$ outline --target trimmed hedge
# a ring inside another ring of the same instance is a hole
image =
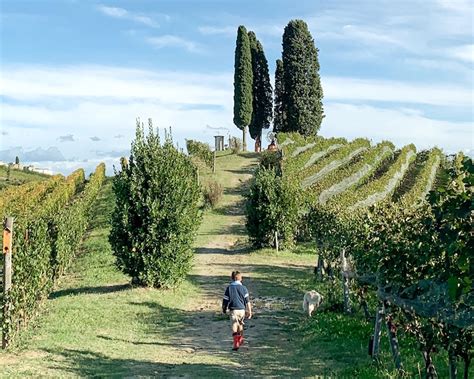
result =
[[[335,150],[347,144],[347,140],[340,138],[334,138],[326,139],[320,138],[316,141],[305,145],[300,149],[295,149],[290,153],[285,153],[286,148],[283,148],[283,155],[285,158],[284,166],[287,173],[296,173],[305,169],[309,168]]]
[[[385,141],[381,143],[361,154],[360,160],[353,164],[342,167],[316,184],[311,190],[311,195],[318,195],[318,202],[323,205],[329,202],[337,202],[338,197],[343,195],[346,191],[353,190],[357,186],[365,184],[378,168],[388,159],[393,158],[394,146],[391,142]]]
[[[412,188],[403,195],[400,200],[402,202],[407,206],[412,205],[419,205],[421,202],[426,200],[426,196],[433,187],[434,186],[437,174],[441,168],[443,160],[443,155],[440,149],[434,148],[428,152],[428,157],[424,163],[423,167],[416,177],[416,181]]]
[[[308,168],[302,170],[295,175],[301,182],[301,184],[304,188],[313,186],[317,182],[335,170],[349,163],[359,155],[370,148],[370,140],[360,138],[349,143],[334,151]]]
[[[48,295],[54,285],[54,278],[64,271],[71,259],[87,226],[88,211],[105,177],[105,166],[100,164],[84,189],[75,201],[70,202],[82,187],[84,180],[84,170],[77,170],[65,180],[52,179],[45,184],[39,183],[37,191],[33,189],[24,193],[23,199],[17,199],[16,206],[10,205],[5,211],[10,216],[14,216],[14,239],[12,263],[12,287],[7,297],[3,298],[3,306],[6,310],[7,317],[2,320],[2,327],[11,341],[19,330],[37,313],[39,302]]]
[[[391,197],[390,195],[396,190],[409,166],[416,159],[416,149],[414,145],[410,144],[402,148],[401,153],[395,161],[381,177],[362,186],[356,191],[347,192],[338,198],[337,207],[342,208],[350,212],[358,208],[364,208]]]

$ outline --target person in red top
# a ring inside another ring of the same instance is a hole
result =
[[[243,334],[244,319],[246,318],[250,319],[252,316],[252,312],[251,305],[249,301],[249,293],[246,287],[242,285],[242,274],[238,271],[233,271],[231,275],[232,280],[231,284],[227,287],[223,298],[222,309],[223,313],[225,314],[229,308],[230,312],[230,316],[232,328],[233,342],[233,350],[237,351],[244,341]]]

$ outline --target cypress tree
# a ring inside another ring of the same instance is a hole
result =
[[[322,120],[324,116],[322,103],[323,91],[321,86],[319,73],[318,50],[315,46],[314,41],[305,22],[301,20],[292,20],[285,28],[283,36],[283,80],[285,89],[283,99],[283,108],[286,116],[283,127],[283,131],[296,131],[305,136],[316,135],[321,125]]]
[[[252,58],[253,84],[252,118],[249,127],[250,136],[256,141],[256,146],[261,143],[261,137],[263,129],[269,128],[273,116],[272,101],[272,95],[273,91],[269,75],[268,62],[265,56],[262,44],[257,39],[254,32],[250,31],[249,36]]]
[[[283,102],[284,87],[283,84],[283,63],[281,59],[276,60],[275,81],[274,106],[273,131],[277,133],[283,130],[284,121]]]
[[[247,31],[244,26],[239,26],[237,36],[235,53],[234,78],[234,116],[233,121],[236,126],[243,131],[243,150],[246,150],[246,138],[247,128],[251,121],[252,113],[252,92],[253,80],[252,65],[250,43]]]

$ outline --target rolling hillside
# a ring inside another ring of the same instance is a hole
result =
[[[438,148],[418,152],[412,143],[397,150],[391,142],[385,141],[374,145],[367,139],[360,138],[350,141],[340,138],[331,138],[327,139],[320,137],[304,138],[297,134],[279,134],[278,139],[283,155],[282,166],[283,176],[299,183],[310,204],[317,204],[332,207],[343,207],[348,210],[363,209],[381,202],[404,202],[407,206],[415,204],[423,199],[430,190],[435,187],[441,176],[444,156]]]

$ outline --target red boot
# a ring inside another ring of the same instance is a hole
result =
[[[244,341],[244,337],[242,331],[239,336],[239,344],[240,346],[243,345]]]
[[[241,337],[239,333],[233,333],[233,350],[236,351],[239,349],[240,345],[240,341]]]

